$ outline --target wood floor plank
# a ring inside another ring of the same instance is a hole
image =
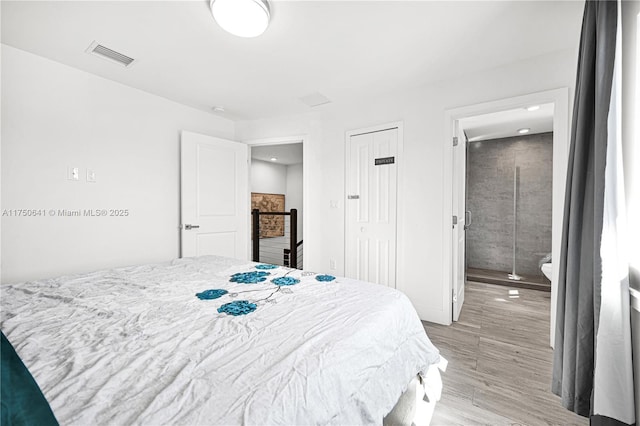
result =
[[[424,326],[430,338],[449,362],[447,370],[443,375],[444,387],[442,397],[434,412],[432,424],[439,425],[588,425],[588,420],[563,408],[558,397],[550,392],[553,350],[549,347],[549,293],[535,290],[507,287],[489,284],[468,282],[465,291],[465,300],[459,321],[448,327],[425,322]]]

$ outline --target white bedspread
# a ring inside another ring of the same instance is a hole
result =
[[[413,376],[439,361],[438,351],[428,339],[412,305],[404,294],[385,287],[343,278],[324,283],[297,270],[288,274],[302,281],[271,296],[276,302],[259,302],[256,311],[239,317],[216,312],[220,305],[235,300],[256,300],[265,298],[277,288],[268,281],[256,284],[239,284],[228,282],[232,273],[255,270],[254,264],[231,259],[209,256],[4,286],[1,287],[1,328],[36,379],[61,424],[150,424],[347,424],[380,423],[393,406]],[[212,300],[199,300],[194,293],[217,288],[233,292],[254,291]],[[278,267],[267,277],[281,276],[289,271]]]

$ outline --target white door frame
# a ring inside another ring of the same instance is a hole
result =
[[[344,174],[344,200],[345,204],[344,215],[344,255],[343,264],[346,268],[348,252],[347,249],[347,226],[348,222],[346,204],[346,196],[348,192],[347,184],[349,151],[349,142],[351,137],[356,135],[382,131],[394,128],[397,128],[398,132],[396,163],[397,175],[396,211],[396,275],[395,279],[396,285],[396,289],[403,291],[403,287],[404,269],[400,267],[399,259],[404,259],[404,248],[400,243],[399,235],[404,235],[404,223],[400,214],[404,199],[404,170],[403,163],[404,141],[403,121],[396,121],[379,125],[351,130],[345,132],[345,143],[344,147],[345,151]]]
[[[293,136],[279,137],[263,138],[244,141],[251,149],[252,146],[279,145],[301,143],[303,144],[303,232],[303,239],[308,240],[310,233],[310,222],[308,219],[310,210],[309,173],[309,168],[306,166],[309,162],[308,135],[295,135]],[[249,154],[249,193],[247,197],[251,198],[251,151]],[[251,213],[249,211],[246,217],[251,230]],[[252,247],[249,243],[249,259],[252,259]],[[306,263],[311,259],[306,249],[305,250]],[[310,245],[305,243],[306,248]],[[252,204],[249,200],[249,206]]]
[[[454,121],[467,117],[524,107],[537,104],[554,103],[553,134],[552,235],[552,253],[553,271],[551,283],[550,336],[550,346],[554,345],[557,296],[558,266],[560,256],[566,175],[568,159],[570,118],[569,107],[569,92],[567,87],[555,89],[452,109],[445,111],[445,132],[443,161],[444,169],[444,185],[443,222],[446,233],[444,240],[444,253],[448,253],[443,264],[443,273],[445,289],[443,302],[448,312],[447,318],[451,318],[452,302],[452,269],[453,265],[450,229],[452,214],[452,172],[452,142]]]

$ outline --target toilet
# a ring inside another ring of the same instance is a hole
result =
[[[551,281],[552,279],[552,263],[550,262],[548,263],[544,263],[541,265],[541,269],[544,275]]]

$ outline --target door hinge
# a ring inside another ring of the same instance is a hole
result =
[[[452,223],[454,226],[457,225],[458,221],[458,217],[455,215],[453,215],[452,218]]]
[[[453,289],[452,292],[452,298],[453,302],[457,302],[458,301],[457,296],[455,289]]]
[[[453,146],[457,146],[458,144],[458,137],[453,137]]]

